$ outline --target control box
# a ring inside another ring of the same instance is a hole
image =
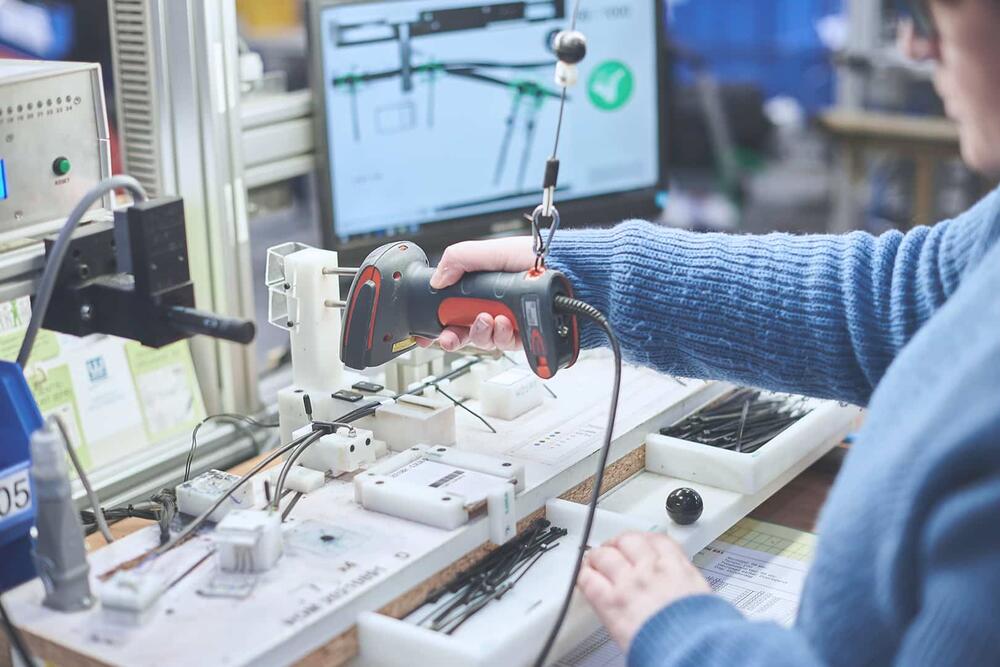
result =
[[[66,216],[86,192],[101,180],[111,175],[110,144],[100,64],[14,60],[0,60],[0,242],[52,232],[60,228]],[[110,197],[94,206],[111,209]]]

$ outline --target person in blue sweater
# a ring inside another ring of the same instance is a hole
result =
[[[868,418],[848,456],[820,517],[818,547],[794,628],[748,621],[728,603],[715,595],[675,542],[663,535],[628,533],[590,552],[577,584],[635,667],[678,665],[1000,665],[1000,227],[1000,193],[995,192],[958,218],[905,233],[792,236],[700,235],[630,221],[609,230],[564,231],[557,234],[548,264],[569,276],[578,296],[608,315],[630,360],[682,376],[710,378],[867,405]],[[909,55],[936,61],[935,83],[959,129],[964,160],[985,175],[1000,175],[1000,0],[928,0],[929,31],[919,36],[907,29]],[[455,282],[468,270],[526,271],[533,263],[530,238],[459,243],[446,251],[431,284],[439,288]],[[511,321],[481,313],[470,329],[445,330],[438,342],[449,351],[469,342],[481,348],[515,348]],[[584,345],[597,346],[605,342],[598,329],[584,326]]]

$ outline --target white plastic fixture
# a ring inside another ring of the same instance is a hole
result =
[[[348,472],[356,471],[364,465],[375,462],[377,451],[372,431],[366,429],[341,427],[335,433],[325,435],[304,450],[298,461],[301,466],[324,473],[328,472],[336,476]]]
[[[193,516],[202,514],[239,480],[239,476],[213,469],[206,472],[176,487],[177,507],[181,513]],[[244,484],[208,516],[210,521],[219,522],[233,509],[250,509],[254,503],[253,484]]]
[[[271,569],[282,555],[283,548],[280,513],[268,510],[238,510],[230,513],[219,523],[212,537],[215,544],[220,569],[226,572],[247,573],[259,573]]]
[[[652,472],[704,484],[747,495],[755,494],[813,451],[829,449],[858,427],[862,416],[862,409],[833,402],[810,399],[804,407],[811,411],[753,453],[741,453],[653,433],[646,439],[646,469]]]
[[[451,380],[450,384],[449,393],[459,398],[466,398],[476,400],[480,398],[481,387],[484,382],[504,372],[507,365],[498,360],[484,359],[469,367],[468,372]],[[471,358],[456,359],[451,365],[451,370],[453,371],[469,364]]]
[[[373,430],[375,438],[385,442],[391,451],[403,451],[417,444],[428,444],[451,445],[456,442],[456,417],[454,405],[440,396],[429,397],[417,396],[401,396],[396,402],[387,404],[377,408],[375,415],[359,422],[364,426]]]
[[[113,577],[101,585],[98,594],[101,602],[103,615],[109,621],[116,624],[130,626],[138,626],[147,622],[155,610],[157,602],[167,587],[168,582],[164,574],[154,571],[120,570]]]
[[[309,493],[321,488],[324,484],[326,479],[324,472],[297,465],[291,468],[288,472],[285,479],[284,488],[301,493]],[[279,466],[270,470],[269,479],[273,489],[278,480],[282,468]]]
[[[521,368],[512,368],[483,382],[480,389],[480,403],[483,413],[487,416],[511,421],[542,404],[544,395],[541,382],[532,372]]]
[[[367,509],[448,530],[452,530],[466,523],[472,513],[481,512],[484,504],[488,517],[491,542],[502,545],[516,534],[516,493],[525,487],[524,466],[512,461],[442,446],[417,445],[376,465],[354,478],[356,501]]]

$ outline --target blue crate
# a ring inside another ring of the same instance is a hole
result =
[[[43,424],[41,414],[24,378],[22,369],[15,363],[0,361],[0,480],[23,475],[30,465],[29,449],[30,435]],[[31,557],[31,543],[30,531],[34,521],[34,505],[27,502],[24,511],[16,512],[12,504],[15,500],[8,490],[0,500],[0,561],[0,594],[36,576]]]
[[[831,103],[833,95],[833,70],[828,53],[820,41],[815,24],[820,18],[842,11],[842,0],[688,0],[675,6],[670,22],[670,30],[675,41],[705,58],[713,73],[724,83],[749,83],[759,85],[767,96],[788,95],[796,98],[808,111],[813,112]],[[682,80],[689,79],[690,74],[681,71]]]

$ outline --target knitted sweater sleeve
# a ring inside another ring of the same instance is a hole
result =
[[[564,231],[556,235],[548,265],[566,274],[580,298],[607,314],[630,361],[681,376],[724,380],[765,388],[864,404],[896,354],[958,287],[964,274],[980,260],[1000,230],[996,191],[958,218],[904,233],[790,236],[786,234],[751,236],[689,233],[633,220],[605,230]],[[591,347],[605,343],[597,327],[583,325],[583,345]]]

